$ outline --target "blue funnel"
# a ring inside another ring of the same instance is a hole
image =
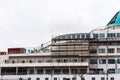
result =
[[[110,21],[107,25],[108,26],[115,26],[120,25],[120,11],[115,14],[115,15]]]

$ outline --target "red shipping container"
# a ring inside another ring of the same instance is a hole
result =
[[[25,48],[8,48],[8,54],[14,54],[25,53]]]
[[[6,55],[7,52],[0,52],[0,55]]]

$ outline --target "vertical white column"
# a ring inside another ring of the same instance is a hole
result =
[[[87,67],[87,73],[90,73],[90,71],[89,71],[89,66]],[[88,64],[89,65],[89,64]]]
[[[0,76],[2,74],[1,71],[2,68],[0,66]]]
[[[36,74],[36,70],[34,66],[34,74]]]
[[[16,67],[16,75],[18,75],[18,67]]]
[[[45,68],[43,68],[43,74],[45,74]]]
[[[1,69],[2,70],[1,66],[0,68],[0,76],[1,78],[0,79],[2,80],[3,76]]]
[[[115,72],[117,75],[118,71],[117,61],[117,57],[115,60]]]
[[[63,69],[60,69],[61,72],[59,73],[63,74]]]
[[[71,74],[71,69],[69,65],[69,74]]]
[[[29,68],[27,68],[27,76],[29,73]]]

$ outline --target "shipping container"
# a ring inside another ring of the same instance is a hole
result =
[[[0,55],[6,55],[8,53],[6,52],[2,51],[4,52],[0,52]]]
[[[8,54],[16,54],[25,53],[26,51],[26,49],[24,48],[8,48]]]

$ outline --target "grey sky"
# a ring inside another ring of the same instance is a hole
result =
[[[106,25],[113,16],[119,9],[120,11],[120,0],[0,0],[0,51],[7,50],[7,48],[14,47],[32,47],[37,46],[50,40],[51,37],[57,35],[67,33],[73,33],[88,32],[96,27],[102,26]]]

